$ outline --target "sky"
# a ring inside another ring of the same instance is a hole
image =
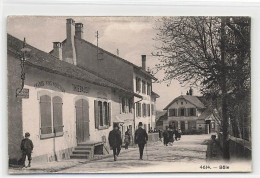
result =
[[[117,48],[119,51],[119,56],[127,60],[136,65],[141,66],[141,55],[147,55],[147,65],[151,70],[160,61],[150,53],[155,52],[155,46],[160,44],[154,40],[157,32],[155,28],[157,24],[156,19],[161,17],[69,17],[61,16],[63,17],[33,16],[9,16],[7,24],[7,32],[12,35],[22,40],[25,36],[27,43],[43,51],[48,52],[52,51],[53,43],[51,42],[62,42],[66,37],[66,18],[73,18],[78,23],[80,22],[84,24],[83,31],[83,39],[84,39],[96,45],[97,44],[96,33],[98,30],[99,34],[99,47],[100,47],[114,54],[117,54]],[[167,83],[153,83],[153,91],[161,96],[157,100],[156,106],[157,110],[161,110],[175,98],[182,94],[186,94],[186,92],[189,88],[189,86],[181,86],[178,81],[173,80],[170,86],[167,86]],[[164,75],[163,70],[154,75],[160,80],[163,79]],[[194,88],[194,95],[200,95],[199,91]]]

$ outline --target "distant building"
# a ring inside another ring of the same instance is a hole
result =
[[[191,134],[194,133],[208,133],[215,132],[217,129],[219,123],[217,122],[218,118],[214,115],[214,111],[210,108],[206,108],[206,107],[199,98],[200,97],[190,95],[190,92],[187,92],[188,95],[182,95],[176,98],[171,102],[163,109],[167,111],[167,118],[160,118],[163,122],[163,128],[166,129],[171,125],[172,125],[174,129],[181,129],[183,133]]]

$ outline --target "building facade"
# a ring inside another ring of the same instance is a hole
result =
[[[68,159],[73,154],[73,150],[80,144],[87,143],[102,145],[101,154],[109,154],[108,134],[112,129],[113,123],[118,123],[123,137],[126,130],[129,129],[133,134],[137,124],[141,121],[145,123],[146,129],[153,126],[153,111],[155,111],[155,102],[158,95],[152,94],[152,80],[156,80],[153,76],[141,68],[82,39],[83,24],[79,23],[75,23],[73,19],[67,19],[66,30],[66,39],[62,42],[53,42],[53,49],[49,54],[29,45],[25,47],[30,49],[22,70],[21,67],[21,60],[24,42],[8,34],[8,53],[7,57],[8,73],[8,153],[10,163],[17,163],[21,156],[20,145],[24,135],[28,131],[31,135],[31,139],[35,146],[33,156],[34,161],[50,161],[62,159]],[[141,78],[144,82],[146,87],[144,92],[136,92],[135,85],[135,77]],[[136,117],[136,104],[142,101],[145,106],[145,110],[139,118]]]
[[[167,112],[167,117],[163,119],[161,119],[163,122],[163,128],[166,129],[171,125],[175,129],[181,129],[181,130],[184,134],[207,133],[215,132],[217,130],[218,124],[216,121],[216,118],[213,113],[211,109],[206,107],[197,96],[187,95],[182,95],[178,97],[177,97],[164,108]]]

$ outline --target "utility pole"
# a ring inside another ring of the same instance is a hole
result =
[[[117,49],[117,56],[119,56],[119,49]]]
[[[97,43],[97,60],[98,58],[98,52],[99,54],[98,47],[99,49],[98,44],[99,34],[98,30],[96,33]]]
[[[226,54],[225,49],[226,51],[226,36],[225,31],[226,21],[226,17],[221,17],[221,47],[220,45],[221,51],[221,66],[222,70],[221,81],[222,101],[222,122],[223,140],[223,158],[224,160],[228,160],[230,159],[229,148],[229,143],[228,139],[229,135],[228,130],[229,125],[228,123],[227,104],[227,97],[226,78],[226,66],[225,62]]]

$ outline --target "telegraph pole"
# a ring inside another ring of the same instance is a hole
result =
[[[223,140],[223,158],[224,160],[228,160],[230,159],[229,148],[229,143],[228,139],[229,135],[228,130],[229,124],[228,120],[227,107],[227,97],[226,78],[226,66],[225,62],[226,54],[225,49],[226,51],[226,36],[225,31],[226,21],[226,17],[221,17],[221,47],[220,45],[221,51],[221,66],[222,70],[221,81],[222,101],[222,122]]]
[[[98,30],[96,33],[97,43],[97,60],[98,58],[98,47],[99,49],[98,44],[99,34]]]

